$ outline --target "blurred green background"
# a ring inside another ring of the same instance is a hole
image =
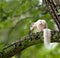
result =
[[[0,0],[0,53],[4,47],[16,41],[17,40],[18,40],[23,37],[27,35],[29,31],[30,25],[32,23],[40,19],[43,19],[47,21],[48,27],[49,28],[52,30],[54,30],[55,27],[54,26],[55,24],[47,9],[46,8],[46,3],[45,5],[44,0]],[[53,50],[49,50],[51,51],[46,50],[46,49],[43,44],[37,44],[39,45],[35,45],[28,48],[23,51],[22,52],[20,56],[20,54],[16,55],[13,57],[11,58],[60,58],[60,46],[59,45]]]

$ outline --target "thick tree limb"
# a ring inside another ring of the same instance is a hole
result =
[[[53,0],[45,0],[46,4],[46,6],[48,10],[53,18],[55,22],[58,27],[60,33],[60,19],[58,15],[56,10],[57,10],[53,3],[54,3]]]
[[[26,36],[20,40],[4,48],[2,52],[0,54],[0,58],[10,58],[18,53],[19,53],[28,47],[33,45],[43,43],[43,32],[39,32],[41,33],[38,32],[36,33],[30,33]],[[52,34],[51,38],[51,42],[60,42],[60,32],[56,31],[51,31],[51,36]]]

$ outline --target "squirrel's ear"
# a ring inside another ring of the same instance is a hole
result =
[[[44,28],[48,28],[47,23],[46,23]]]

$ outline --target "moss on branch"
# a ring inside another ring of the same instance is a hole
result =
[[[4,48],[2,52],[0,54],[0,58],[10,58],[18,53],[19,53],[28,47],[36,44],[40,44],[43,43],[43,32],[39,32],[41,33],[38,32],[36,33],[30,33],[26,36],[20,40]],[[51,42],[60,42],[60,32],[56,31],[51,31]]]

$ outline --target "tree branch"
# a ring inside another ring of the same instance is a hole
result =
[[[56,8],[56,6],[55,8],[53,3],[55,3],[51,0],[45,0],[46,4],[46,6],[48,10],[53,18],[55,22],[58,27],[60,33],[60,19],[57,13]]]
[[[38,33],[40,32],[34,33],[30,32],[32,33],[27,33],[29,34],[20,40],[4,48],[3,50],[0,54],[0,58],[10,58],[18,53],[22,53],[20,52],[22,51],[28,47],[33,45],[43,43],[43,32]],[[60,42],[60,32],[56,31],[51,31],[51,36],[52,34],[51,38],[51,42]]]

